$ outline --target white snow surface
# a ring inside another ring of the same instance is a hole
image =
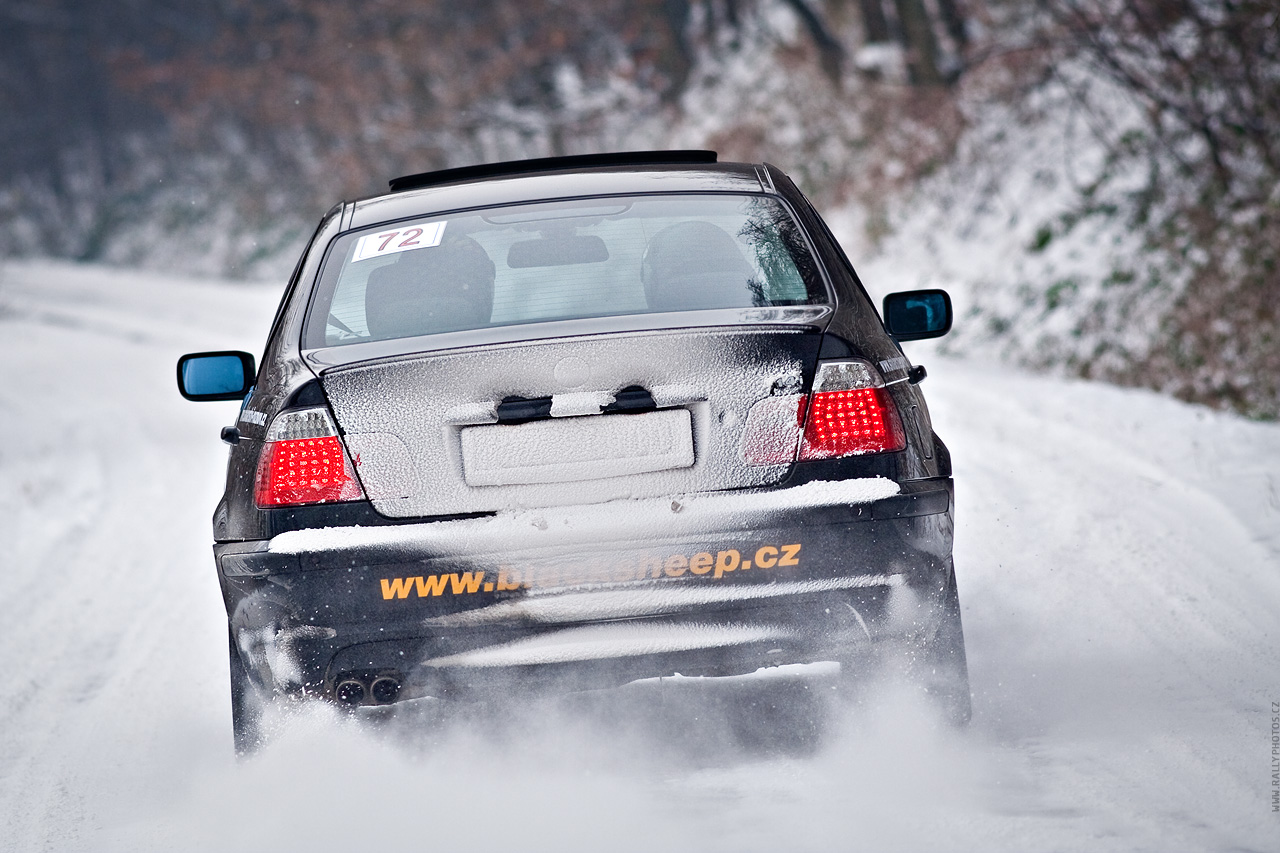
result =
[[[957,562],[974,696],[973,725],[959,734],[944,726],[907,690],[889,680],[845,713],[812,757],[746,753],[698,761],[663,749],[674,734],[569,714],[460,715],[427,746],[394,726],[380,731],[316,707],[300,709],[274,744],[246,763],[231,758],[224,615],[211,560],[209,518],[221,488],[225,453],[216,431],[235,417],[235,404],[187,404],[174,388],[174,361],[183,351],[260,348],[281,286],[238,285],[31,261],[0,267],[0,325],[6,360],[0,379],[0,645],[8,670],[0,688],[0,849],[17,851],[346,850],[373,843],[398,849],[689,850],[1259,851],[1280,849],[1280,816],[1272,810],[1273,705],[1280,699],[1280,430],[1150,394],[929,357],[926,389],[937,428],[953,452],[957,487]]]
[[[691,416],[687,409],[656,410],[626,418],[600,417],[600,406],[588,417],[557,415],[553,401],[552,418],[515,425],[475,425],[461,430],[461,454],[466,483],[470,486],[564,483],[691,467],[694,462]]]
[[[615,396],[612,392],[590,391],[553,394],[550,413],[553,418],[569,417],[599,414],[605,407],[614,402]]]
[[[388,526],[322,528],[284,532],[270,540],[271,552],[294,554],[357,548],[420,548],[438,554],[472,552],[479,547],[533,548],[574,543],[601,543],[617,537],[619,516],[627,518],[629,538],[641,530],[657,535],[696,534],[715,522],[739,529],[766,520],[775,512],[786,508],[865,503],[893,496],[901,492],[898,484],[881,476],[840,481],[816,481],[786,489],[681,495],[659,499],[643,498],[525,511],[503,511],[486,518]]]

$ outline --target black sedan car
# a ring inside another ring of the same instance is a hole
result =
[[[247,352],[196,353],[178,361],[179,390],[190,400],[244,399],[236,424],[222,431],[230,449],[226,490],[213,518],[215,563],[229,621],[233,716],[238,750],[254,746],[263,703],[282,696],[311,697],[354,707],[469,696],[513,685],[571,691],[672,674],[722,676],[793,663],[839,661],[845,679],[864,675],[887,646],[955,722],[968,720],[969,692],[952,555],[953,493],[948,450],[934,432],[919,384],[925,373],[906,359],[899,342],[944,334],[951,325],[951,302],[941,290],[892,293],[880,318],[835,239],[795,184],[774,166],[718,162],[714,152],[673,151],[552,158],[448,170],[395,179],[388,194],[335,206],[321,221],[288,284],[258,368]]]

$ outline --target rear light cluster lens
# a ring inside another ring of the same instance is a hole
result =
[[[284,412],[274,419],[267,433],[266,442],[259,465],[255,493],[256,504],[261,507],[288,506],[359,500],[365,497],[328,411],[322,408]]]
[[[879,373],[867,362],[860,360],[820,362],[812,394],[771,397],[758,402],[749,412],[741,447],[743,459],[753,465],[781,464],[799,460],[805,461],[904,450],[906,445],[901,419]]]
[[[812,395],[799,457],[806,460],[903,450],[905,446],[903,431],[892,401],[885,388],[866,388],[850,390],[817,392]]]

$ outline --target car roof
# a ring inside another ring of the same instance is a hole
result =
[[[409,217],[471,208],[581,197],[662,193],[701,192],[778,193],[767,168],[757,164],[704,162],[696,163],[599,165],[568,170],[553,168],[547,171],[505,174],[462,182],[399,191],[359,200],[351,204],[345,214],[343,231]]]

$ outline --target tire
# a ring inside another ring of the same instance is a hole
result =
[[[235,640],[233,632],[228,629],[231,701],[234,748],[237,756],[246,757],[254,753],[262,744],[261,724],[263,704],[260,696],[250,680]]]
[[[955,574],[953,569],[949,574],[942,601],[942,618],[933,635],[926,644],[919,674],[926,692],[940,708],[949,722],[956,727],[965,727],[969,722],[972,714],[971,697],[963,631]]]

